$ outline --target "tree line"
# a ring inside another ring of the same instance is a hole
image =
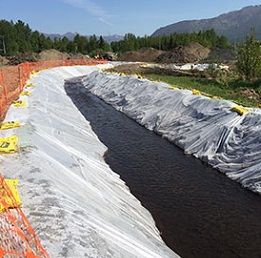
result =
[[[38,53],[44,50],[55,49],[62,52],[87,54],[91,56],[105,53],[103,52],[112,51],[118,53],[137,50],[144,48],[151,47],[157,49],[169,51],[178,46],[183,46],[193,42],[197,42],[208,48],[216,47],[221,48],[226,48],[230,46],[226,37],[217,35],[214,30],[201,31],[197,33],[190,33],[179,34],[175,33],[168,36],[150,37],[145,35],[144,37],[137,37],[133,34],[129,33],[125,35],[123,40],[109,44],[100,36],[93,35],[89,37],[82,36],[77,34],[72,41],[65,37],[52,39],[37,31],[32,31],[29,25],[20,20],[15,23],[13,21],[9,22],[5,20],[0,20],[0,54],[9,56],[28,51]]]
[[[0,55],[5,55],[9,56],[16,55],[23,52],[33,52],[38,53],[44,50],[55,49],[62,52],[73,53],[81,53],[93,57],[98,55],[103,56],[105,52],[112,51],[116,53],[120,53],[137,50],[150,47],[161,50],[170,51],[179,46],[184,46],[193,42],[197,42],[206,47],[211,48],[220,48],[222,49],[231,47],[226,37],[217,35],[213,29],[199,32],[178,34],[176,33],[166,36],[150,37],[145,35],[144,37],[137,37],[133,34],[129,33],[124,36],[123,40],[109,44],[104,40],[102,36],[97,37],[93,35],[89,37],[82,36],[77,34],[72,41],[65,37],[52,39],[37,31],[32,31],[29,25],[20,20],[15,23],[13,21],[9,22],[5,20],[0,20]],[[261,76],[261,52],[260,41],[257,40],[253,30],[250,36],[246,36],[246,41],[234,46],[237,51],[237,68],[243,79],[250,80],[259,80]]]
[[[23,21],[19,20],[15,23],[13,21],[9,22],[5,20],[0,20],[0,55],[8,55],[6,56],[16,55],[22,52],[33,52],[38,53],[44,50],[55,49],[62,52],[75,53],[89,54],[93,56],[100,52],[110,51],[110,47],[108,43],[106,43],[102,36],[98,37],[97,38],[95,34],[87,38],[78,34],[75,36],[73,40],[69,40],[67,37],[57,38],[52,39],[37,31],[32,31],[28,24],[25,24]]]
[[[170,35],[166,35],[155,37],[150,37],[146,36],[142,37],[137,37],[133,34],[129,33],[124,36],[124,39],[118,42],[112,42],[111,47],[114,52],[123,52],[139,50],[138,49],[151,47],[157,49],[166,51],[170,51],[179,46],[184,46],[190,44],[188,43],[193,43],[197,42],[206,47],[209,48],[217,47],[222,49],[230,47],[230,45],[226,37],[222,35],[218,36],[215,32],[213,28],[209,30],[196,32],[194,33],[181,33],[183,34],[174,33]]]

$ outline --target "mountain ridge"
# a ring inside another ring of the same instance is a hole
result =
[[[63,34],[49,33],[43,33],[46,37],[50,37],[53,41],[56,38],[61,38],[65,37],[70,40],[72,41],[77,34],[78,34],[87,38],[87,39],[91,36],[82,35],[78,33],[74,32],[68,32]],[[114,34],[113,35],[103,36],[102,36],[105,41],[109,44],[114,41],[119,41],[123,39],[124,37],[120,35]],[[97,39],[99,36],[96,35]]]
[[[153,37],[165,35],[169,35],[175,33],[190,33],[202,31],[212,29],[214,29],[217,34],[226,36],[230,42],[238,42],[243,41],[246,37],[246,35],[250,33],[252,28],[255,28],[255,32],[258,39],[261,39],[261,5],[255,5],[253,6],[248,6],[236,11],[232,11],[227,13],[221,14],[213,18],[196,20],[186,20],[174,23],[160,28],[155,31],[151,36]]]

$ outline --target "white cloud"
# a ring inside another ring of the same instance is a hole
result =
[[[109,16],[105,10],[94,2],[90,0],[59,0],[65,3],[69,4],[75,7],[82,9],[86,11],[92,15],[98,18],[98,20],[108,25],[112,25],[109,21]]]

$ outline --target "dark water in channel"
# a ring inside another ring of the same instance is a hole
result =
[[[192,157],[184,155],[183,151],[161,137],[149,131],[91,94],[77,83],[67,82],[65,86],[66,91],[77,107],[91,124],[94,131],[101,141],[109,148],[105,156],[105,160],[115,172],[119,174],[129,187],[131,191],[152,214],[166,244],[182,257],[224,258],[237,257],[256,258],[261,257],[261,196],[244,189],[238,184]]]

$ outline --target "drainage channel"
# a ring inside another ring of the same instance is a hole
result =
[[[250,258],[261,257],[261,201],[260,196],[248,190],[244,189],[237,183],[192,157],[184,155],[183,151],[161,137],[149,131],[98,98],[94,96],[79,83],[74,80],[65,82],[65,90],[79,110],[91,124],[94,131],[101,141],[108,147],[108,151],[105,155],[105,159],[114,172],[118,173],[129,187],[132,193],[151,213],[154,219],[163,239],[167,245],[182,257],[209,257],[213,258],[230,257],[243,257]]]

